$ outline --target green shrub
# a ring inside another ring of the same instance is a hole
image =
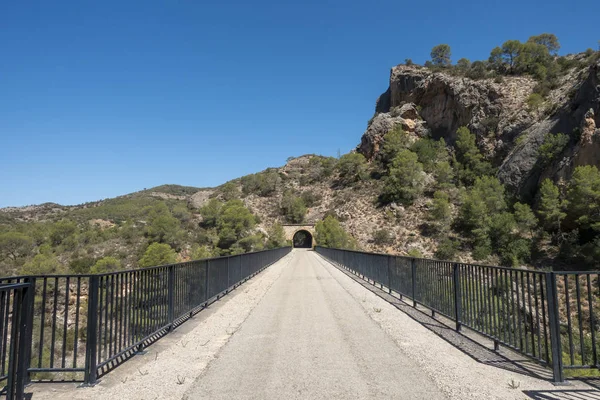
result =
[[[476,139],[475,135],[471,133],[469,129],[465,127],[460,127],[457,131],[457,138],[455,144],[455,158],[454,162],[459,180],[466,185],[472,185],[479,176],[490,175],[494,172],[491,164],[484,160],[483,156],[476,145]]]
[[[262,197],[267,197],[275,193],[280,180],[279,174],[274,170],[267,170],[262,172],[245,176],[241,178],[242,190],[244,194],[256,194]]]
[[[18,232],[11,231],[9,232],[0,233],[0,257],[4,258],[8,258],[14,261],[21,257],[27,256],[31,251],[33,247],[33,241],[30,237]]]
[[[560,155],[568,143],[570,138],[566,135],[561,133],[555,134],[548,134],[546,135],[542,144],[538,149],[537,154],[539,163],[543,166],[550,164],[554,159]]]
[[[104,257],[96,262],[90,270],[90,272],[94,274],[103,273],[113,272],[121,270],[122,268],[121,262],[117,259],[113,257]]]
[[[168,244],[162,243],[151,243],[147,248],[142,257],[138,263],[139,267],[149,267],[162,265],[169,264],[176,262],[177,258],[177,253]]]
[[[307,172],[307,179],[306,183],[310,183],[319,182],[332,176],[335,170],[337,162],[337,159],[333,157],[314,156],[309,159],[309,164]]]
[[[407,149],[410,145],[410,141],[408,136],[402,129],[401,125],[396,125],[394,128],[384,135],[384,140],[379,154],[379,158],[385,168],[388,168],[389,165],[401,150]]]
[[[568,214],[571,219],[575,220],[581,230],[591,229],[600,234],[600,172],[596,166],[590,165],[576,167],[571,180],[567,194],[568,203]]]
[[[271,227],[268,232],[267,248],[277,248],[282,247],[287,245],[287,241],[285,237],[285,232],[282,225],[278,223],[274,223]]]
[[[202,226],[206,228],[211,228],[217,226],[218,219],[220,215],[223,204],[215,198],[211,199],[203,206],[199,210],[202,217]]]
[[[338,172],[339,170],[340,183],[344,185],[349,185],[353,183],[367,179],[368,177],[367,165],[365,157],[359,153],[349,153],[342,156],[337,163]]]
[[[447,193],[439,191],[436,191],[429,211],[429,219],[437,226],[440,231],[444,231],[449,228],[450,223],[452,218],[449,197]]]
[[[240,193],[236,184],[235,183],[230,181],[226,183],[219,188],[219,190],[222,200],[227,201],[240,198]]]
[[[346,249],[352,249],[356,248],[356,241],[345,231],[336,218],[330,215],[323,220],[318,222],[315,227],[315,239],[318,245],[326,247]]]
[[[434,257],[441,260],[453,260],[456,255],[458,251],[459,246],[459,242],[448,237],[446,237],[440,241],[436,250],[434,254]]]
[[[75,222],[68,220],[61,220],[53,225],[51,229],[50,236],[50,240],[53,246],[57,246],[61,244],[69,237],[73,235],[77,232],[77,226]]]
[[[146,236],[152,241],[162,243],[167,243],[173,246],[178,244],[180,241],[180,235],[183,233],[180,228],[180,221],[174,217],[168,207],[164,203],[160,203],[149,210],[148,221],[145,231]]]
[[[419,258],[423,258],[423,254],[422,253],[419,249],[416,248],[412,248],[408,250],[407,255],[408,257]]]
[[[201,245],[197,245],[193,247],[191,254],[191,259],[193,260],[197,260],[210,258],[215,257],[214,251],[212,249],[205,245],[199,246]]]
[[[533,233],[536,228],[538,224],[538,220],[529,205],[518,202],[513,205],[514,210],[514,214],[515,220],[519,228],[522,233],[530,233],[533,238]]]
[[[381,200],[386,203],[398,201],[406,204],[410,204],[423,193],[425,178],[423,171],[422,165],[418,160],[418,156],[410,150],[405,149],[400,151],[390,164],[389,176],[386,178]]]
[[[566,217],[566,213],[564,213],[564,204],[560,197],[559,189],[549,179],[545,179],[542,183],[539,190],[540,196],[540,200],[538,204],[537,212],[545,228],[550,231],[560,231],[561,224],[562,220]]]
[[[33,259],[25,263],[21,270],[22,274],[27,275],[46,275],[60,273],[62,269],[56,257],[52,254],[45,254],[41,253],[36,255]]]
[[[96,259],[92,257],[83,257],[81,258],[77,258],[72,260],[69,264],[69,269],[72,273],[79,274],[85,274],[89,273],[92,266],[96,263]]]
[[[318,204],[319,204],[322,199],[322,195],[318,193],[316,193],[312,190],[308,190],[303,192],[302,191],[301,197],[304,203],[307,207],[312,207]]]
[[[433,172],[436,165],[440,162],[448,160],[448,154],[444,140],[440,139],[439,141],[429,138],[423,138],[416,141],[411,147],[411,151],[417,154],[419,162],[423,165],[423,169],[427,172]]]
[[[302,198],[295,196],[292,192],[288,191],[283,196],[281,202],[281,210],[282,214],[288,222],[293,223],[300,223],[304,220],[307,210],[306,206]]]
[[[541,94],[537,93],[531,93],[526,100],[527,105],[530,111],[538,112],[544,102],[544,99]]]

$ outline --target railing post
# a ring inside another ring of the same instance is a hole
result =
[[[86,351],[84,381],[84,385],[95,385],[97,378],[97,321],[99,286],[99,277],[96,275],[91,275],[89,279],[88,296],[87,328]]]
[[[391,284],[391,268],[392,260],[394,260],[393,256],[388,256],[387,270],[388,272],[388,282],[387,284],[388,288],[388,292],[391,296],[392,291]]]
[[[559,384],[564,382],[562,355],[562,347],[560,333],[560,327],[558,307],[558,301],[556,281],[556,276],[554,272],[548,272],[546,275],[546,283],[548,295],[548,310],[549,322],[550,338],[552,353],[552,361],[553,379],[554,383]]]
[[[226,293],[228,293],[230,286],[230,261],[231,257],[230,255],[227,259],[227,288],[225,292]]]
[[[174,266],[170,265],[168,268],[168,313],[169,327],[169,331],[172,331],[174,327],[174,303],[175,277],[175,273]]]
[[[24,398],[24,388],[27,381],[27,371],[29,364],[27,359],[28,353],[27,348],[31,347],[28,337],[28,333],[30,329],[30,303],[34,301],[31,297],[32,290],[30,284],[13,291],[13,304],[12,325],[10,343],[10,352],[8,370],[8,376],[6,390],[6,396],[7,400],[15,399],[19,400]],[[29,283],[27,278],[23,283]],[[7,292],[7,298],[11,295]]]
[[[209,294],[209,277],[210,263],[210,259],[206,261],[206,265],[205,284],[205,308],[208,304]]]
[[[413,307],[417,307],[416,294],[416,259],[412,257],[411,262],[411,268],[412,274],[411,272],[412,278],[412,291]]]
[[[453,273],[454,289],[455,313],[456,331],[460,333],[461,327],[462,311],[461,296],[460,271],[458,264],[454,262],[453,267]]]
[[[25,315],[27,326],[24,341],[30,345],[26,345],[24,356],[24,361],[22,374],[24,378],[25,385],[30,384],[31,382],[31,376],[29,370],[31,366],[31,354],[33,343],[32,339],[33,333],[33,327],[34,311],[36,287],[36,281],[35,277],[27,277],[24,281],[30,284],[30,288],[27,289],[27,312]]]

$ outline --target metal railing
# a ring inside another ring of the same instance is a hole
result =
[[[94,384],[99,377],[158,339],[217,299],[290,252],[290,247],[140,269],[93,275],[55,275],[0,278],[0,284],[15,285],[25,284],[31,286],[33,295],[28,316],[30,321],[26,347],[26,372],[22,376],[26,383],[32,381],[82,381],[87,384]]]
[[[457,332],[465,326],[493,340],[495,350],[502,345],[552,367],[554,382],[564,382],[564,370],[599,368],[598,357],[600,346],[598,339],[600,303],[600,272],[548,272],[469,264],[320,247],[315,247],[316,251],[331,261],[380,286],[412,300],[414,306],[421,305],[430,309],[433,316],[438,313],[454,321]]]
[[[0,284],[0,382],[4,384],[4,391],[7,400],[20,399],[24,397],[24,391],[26,371],[28,365],[27,361],[29,356],[28,335],[30,331],[28,323],[31,319],[31,283],[14,283],[12,284]]]

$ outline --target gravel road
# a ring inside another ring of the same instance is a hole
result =
[[[416,364],[403,353],[389,336],[367,315],[359,304],[331,275],[319,261],[319,256],[310,251],[297,251],[290,264],[271,288],[220,354],[195,381],[185,395],[184,399],[297,399],[341,399],[358,398],[381,399],[397,398],[434,400],[446,398]]]

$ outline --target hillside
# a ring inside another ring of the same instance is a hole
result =
[[[459,60],[455,65],[432,50],[432,61],[421,67],[408,61],[391,69],[388,89],[378,98],[373,116],[355,151],[338,158],[309,155],[289,159],[286,165],[236,179],[214,189],[165,185],[122,196],[75,206],[63,206],[55,204],[0,209],[0,266],[3,274],[26,272],[96,272],[256,250],[284,244],[280,223],[317,222],[322,237],[336,238],[337,242],[321,243],[381,252],[508,265],[569,268],[600,268],[600,51],[589,50],[580,54],[557,57],[555,38],[543,34],[519,46],[513,62],[506,44],[493,50],[488,61]]]

